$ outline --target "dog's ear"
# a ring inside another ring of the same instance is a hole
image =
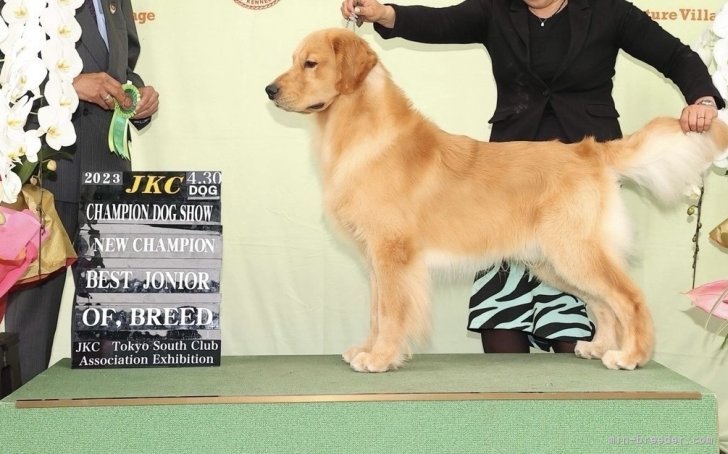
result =
[[[331,40],[336,59],[338,75],[338,79],[336,89],[343,94],[349,94],[355,91],[359,87],[370,71],[378,63],[378,58],[365,41],[354,34],[353,32],[335,34]]]

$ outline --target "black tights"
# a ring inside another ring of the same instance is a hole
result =
[[[481,330],[481,337],[483,348],[485,353],[529,353],[530,349],[527,332],[498,329]],[[550,340],[548,342],[552,350],[556,353],[574,353],[575,342]]]

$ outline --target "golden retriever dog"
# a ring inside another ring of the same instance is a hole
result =
[[[650,361],[654,344],[653,323],[642,293],[624,270],[630,243],[629,219],[620,196],[619,179],[629,178],[648,188],[659,202],[679,201],[688,184],[700,184],[703,172],[728,146],[728,125],[715,120],[708,134],[683,133],[677,119],[657,118],[632,135],[603,144],[589,138],[571,145],[556,141],[491,143],[445,132],[415,110],[365,40],[344,29],[326,29],[309,34],[294,52],[292,66],[265,88],[269,98],[286,111],[312,114],[318,127],[314,142],[321,173],[325,211],[332,221],[358,245],[370,269],[371,307],[370,331],[366,341],[342,354],[354,371],[381,372],[397,368],[410,356],[411,342],[420,340],[428,333],[430,300],[429,267],[455,264],[473,266],[473,270],[506,260],[523,262],[543,281],[578,296],[589,305],[598,326],[593,341],[577,343],[576,354],[583,358],[600,358],[609,369],[633,369]]]

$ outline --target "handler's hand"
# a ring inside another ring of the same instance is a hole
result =
[[[714,107],[709,105],[692,104],[685,107],[682,111],[680,120],[680,124],[683,132],[687,132],[691,131],[701,133],[709,130],[713,119],[717,117],[718,110]]]
[[[80,100],[93,103],[98,105],[105,110],[112,110],[115,106],[114,99],[127,109],[131,104],[131,100],[127,94],[123,91],[121,83],[106,73],[102,72],[97,73],[87,73],[79,74],[73,81],[73,86]]]
[[[158,111],[159,103],[159,93],[151,86],[144,86],[139,89],[140,97],[136,108],[136,112],[132,119],[143,119],[151,116]]]
[[[344,0],[341,4],[341,12],[343,17],[348,20],[354,15],[366,22],[375,22],[387,28],[393,28],[395,21],[395,11],[391,6],[382,4],[376,0]]]

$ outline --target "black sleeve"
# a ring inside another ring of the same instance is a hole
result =
[[[620,47],[630,55],[652,66],[676,84],[688,103],[693,103],[698,99],[705,96],[713,96],[719,108],[725,107],[725,102],[713,84],[708,70],[698,54],[691,49],[677,38],[666,31],[643,11],[639,9],[629,2],[624,0],[613,0],[616,16],[616,35],[620,37]]]
[[[466,0],[458,4],[446,7],[407,6],[391,5],[396,12],[395,24],[393,28],[389,29],[375,23],[373,28],[384,39],[399,37],[412,41],[424,43],[439,44],[459,44],[482,43],[487,29],[487,19],[490,14],[490,0]]]

